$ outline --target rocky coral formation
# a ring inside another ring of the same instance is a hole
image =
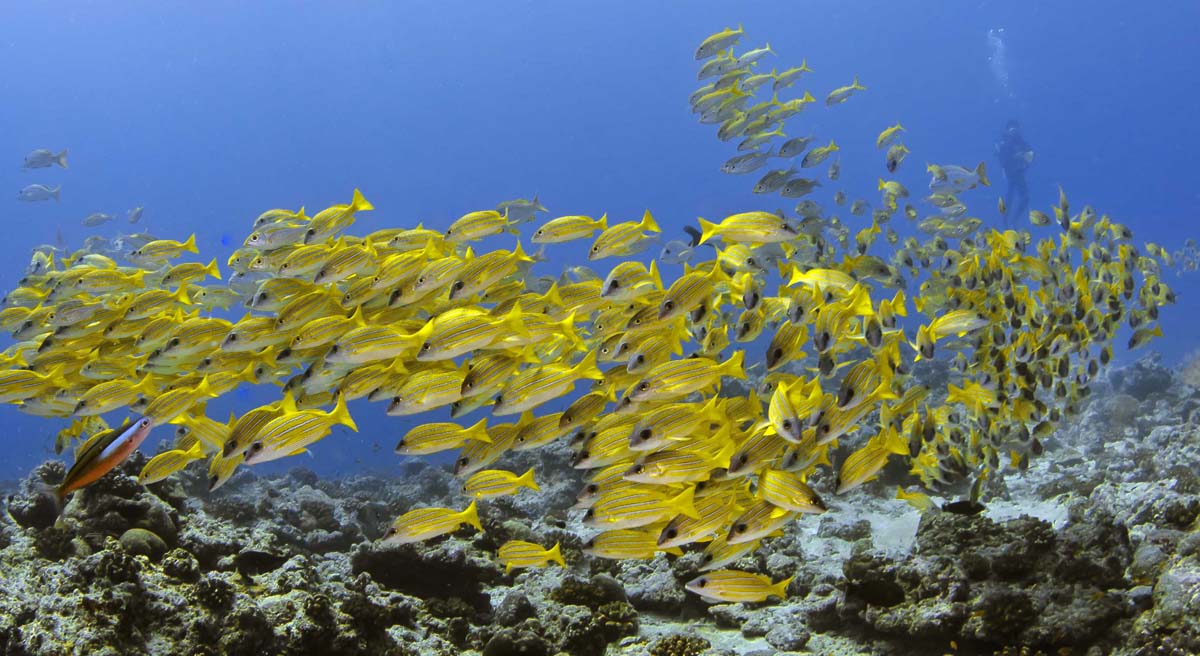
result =
[[[303,469],[270,478],[241,474],[215,495],[206,495],[198,474],[188,473],[148,487],[136,485],[142,455],[73,497],[57,524],[55,506],[40,490],[63,476],[61,463],[48,462],[9,488],[0,527],[0,561],[7,595],[0,595],[0,654],[292,654],[679,655],[791,652],[900,654],[945,652],[953,640],[961,653],[1198,653],[1200,605],[1200,441],[1193,418],[1193,386],[1151,358],[1114,373],[1025,473],[991,481],[986,512],[972,517],[937,511],[924,514],[881,494],[888,480],[835,499],[832,512],[795,523],[734,566],[778,578],[795,576],[788,601],[766,604],[705,604],[681,586],[699,571],[700,554],[619,562],[584,557],[579,548],[588,533],[566,509],[579,474],[565,465],[566,453],[519,454],[518,470],[534,457],[556,459],[538,492],[482,505],[483,534],[468,530],[420,546],[388,547],[374,543],[395,516],[419,504],[458,505],[456,480],[444,469],[414,462],[398,478],[356,477],[326,481]],[[505,573],[494,553],[509,538],[561,544],[569,566]],[[833,483],[816,475],[810,483],[823,490]]]

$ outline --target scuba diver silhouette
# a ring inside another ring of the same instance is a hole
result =
[[[1008,185],[1004,198],[1005,208],[1004,218],[1006,226],[1010,224],[1010,217],[1020,217],[1028,213],[1029,195],[1025,173],[1032,163],[1035,154],[1021,134],[1018,120],[1009,120],[1001,137],[995,146],[995,152],[1001,163]]]

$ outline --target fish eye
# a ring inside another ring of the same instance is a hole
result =
[[[705,578],[701,578],[696,582],[697,587],[705,587],[707,584],[707,579]]]
[[[639,365],[644,363],[645,361],[645,356],[640,354],[636,356],[636,361]]]
[[[81,399],[77,404],[78,409],[79,408],[85,407],[87,406],[87,402],[85,399]]]
[[[462,281],[458,281],[453,285],[453,289],[457,291],[463,289],[465,285]]]
[[[598,246],[593,246],[591,250],[592,253],[594,253],[598,252],[599,248]]]
[[[544,230],[542,229],[538,229],[535,233],[535,235],[542,235],[544,232]]]
[[[466,467],[470,462],[470,458],[465,456],[460,458],[456,461],[456,465],[460,468]]]
[[[644,465],[638,465],[634,466],[634,473],[639,474],[644,473],[645,469]]]
[[[639,391],[645,391],[649,389],[649,384],[645,382],[642,382],[638,387]]]
[[[674,307],[674,302],[669,300],[664,301],[662,306],[663,310],[668,311],[672,310]]]
[[[640,440],[649,440],[653,435],[653,431],[649,428],[641,430],[638,436]]]
[[[429,342],[425,342],[422,346],[421,348],[422,352],[427,352],[431,349],[431,345]]]
[[[148,418],[144,418],[140,421],[140,425],[144,427],[145,426],[149,425],[150,421],[150,419]]]
[[[264,444],[261,442],[256,442],[251,445],[250,450],[255,452],[259,452],[264,448]]]
[[[665,532],[665,536],[669,539],[675,539],[678,535],[678,530],[674,528],[668,528]]]
[[[424,284],[426,280],[426,276],[420,276],[417,281],[418,285],[423,284]]]
[[[172,347],[178,346],[180,342],[178,338],[172,338],[167,346]]]
[[[593,518],[595,514],[594,509],[589,508],[585,514],[585,519],[589,519]]]
[[[782,421],[782,425],[784,429],[790,431],[792,427],[792,421],[789,419]]]
[[[499,395],[495,397],[495,405],[499,405],[503,403],[503,395]]]
[[[217,475],[211,475],[208,479],[210,489],[217,484],[219,479]]]
[[[237,340],[237,335],[236,333],[232,333],[227,337],[228,341],[232,342],[236,342]]]
[[[745,523],[738,523],[734,528],[735,532],[740,533],[745,533],[749,526]]]

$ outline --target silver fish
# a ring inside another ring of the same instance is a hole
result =
[[[690,261],[694,253],[693,247],[683,240],[670,240],[664,246],[659,257],[660,261],[676,264],[682,264]]]
[[[508,221],[512,224],[521,224],[533,221],[537,212],[546,212],[548,211],[540,202],[536,193],[532,200],[520,198],[508,201],[504,201],[497,205],[496,210],[502,214],[507,213]]]
[[[790,198],[799,198],[812,192],[816,187],[820,187],[821,183],[817,179],[801,178],[793,178],[787,182],[780,191],[782,196]]]
[[[772,170],[763,176],[755,186],[752,191],[759,194],[775,192],[784,186],[788,180],[796,171],[795,167],[793,166],[787,169]]]
[[[796,156],[805,151],[810,143],[815,139],[812,135],[805,137],[795,137],[783,143],[779,150],[778,156],[782,158],[791,158]]]
[[[57,165],[64,169],[68,168],[67,161],[68,150],[66,148],[57,154],[47,149],[38,149],[31,152],[25,157],[23,168],[27,169],[44,168]]]
[[[138,223],[142,217],[144,209],[142,206],[137,206],[127,212],[127,217],[128,223],[133,224]]]
[[[60,198],[61,185],[52,187],[40,184],[31,184],[20,190],[17,195],[18,200],[30,202],[54,199],[57,202]]]
[[[731,174],[745,174],[756,170],[762,167],[773,154],[773,150],[769,150],[765,152],[755,152],[737,156],[731,158],[722,166],[721,170],[726,173]]]
[[[82,225],[90,227],[99,226],[112,220],[113,216],[103,213],[97,212],[89,215],[82,220]]]

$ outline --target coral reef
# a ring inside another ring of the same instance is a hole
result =
[[[192,472],[143,488],[133,480],[145,460],[139,455],[69,501],[60,522],[40,489],[64,473],[60,464],[47,463],[10,488],[0,526],[0,558],[8,593],[0,597],[0,654],[30,656],[65,654],[298,654],[679,655],[790,652],[900,654],[945,652],[951,640],[962,653],[1197,653],[1200,649],[1200,531],[1200,441],[1190,418],[1191,385],[1149,359],[1119,370],[1046,445],[1047,451],[1024,475],[994,482],[986,511],[970,516],[934,510],[923,514],[880,493],[890,482],[865,487],[821,517],[804,518],[735,565],[777,579],[795,575],[789,600],[767,604],[706,604],[682,589],[702,565],[698,551],[640,561],[610,561],[583,556],[577,513],[565,513],[557,494],[526,494],[481,506],[484,534],[468,530],[428,543],[389,548],[374,542],[394,516],[421,502],[457,504],[455,479],[443,468],[414,462],[401,477],[321,480],[305,469],[274,477],[239,476],[215,495],[193,494],[203,483]],[[569,566],[504,572],[494,552],[508,538],[562,544]],[[573,489],[578,474],[566,467],[551,467],[542,489]],[[814,477],[810,483],[821,489],[833,482]]]

